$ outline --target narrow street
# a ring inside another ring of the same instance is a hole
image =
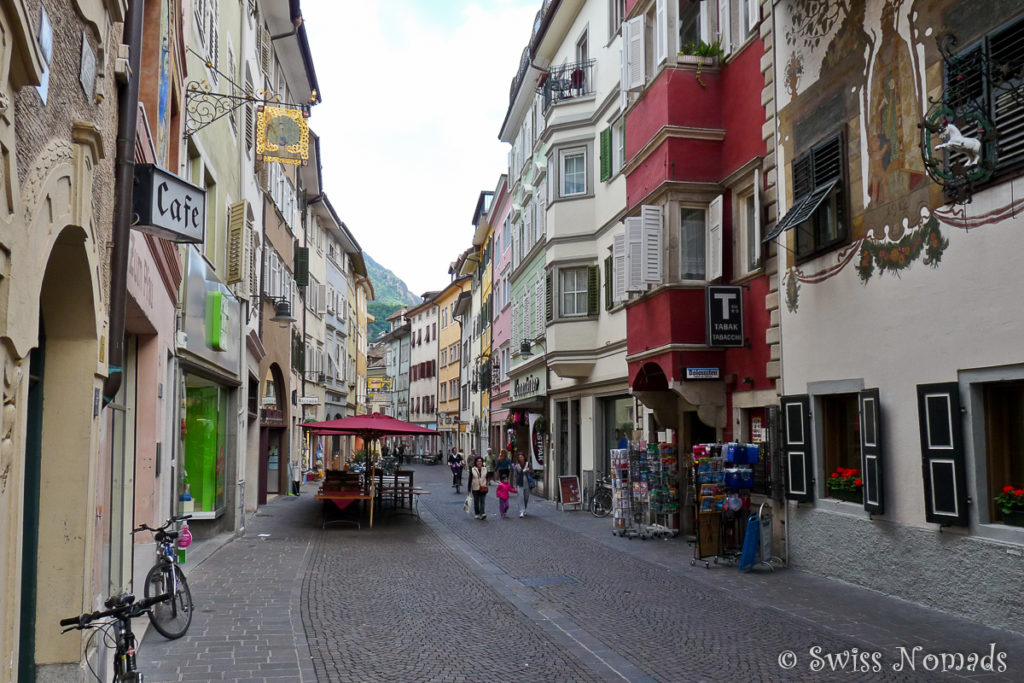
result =
[[[149,630],[140,649],[139,664],[148,681],[472,681],[500,678],[521,681],[751,681],[1020,679],[1024,668],[1024,639],[874,593],[792,570],[739,574],[734,567],[690,567],[691,548],[684,539],[645,541],[622,539],[610,534],[610,521],[579,512],[559,512],[551,502],[533,499],[528,517],[500,520],[493,495],[485,522],[464,514],[445,467],[415,466],[417,483],[431,490],[421,505],[421,520],[406,516],[378,519],[373,529],[338,526],[320,530],[321,509],[310,483],[299,498],[278,498],[249,521],[245,536],[223,545],[197,566],[186,566],[197,609],[189,634],[175,642]],[[958,655],[989,655],[991,649],[1006,656],[1004,672],[955,671]],[[832,673],[827,655],[854,654],[842,673]],[[796,653],[796,665],[785,669],[779,664],[785,651]]]

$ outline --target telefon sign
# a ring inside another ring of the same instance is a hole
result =
[[[133,209],[136,220],[133,228],[174,242],[203,243],[206,221],[206,191],[153,164],[136,164],[133,197]]]

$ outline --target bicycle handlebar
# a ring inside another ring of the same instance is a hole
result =
[[[173,516],[169,519],[160,527],[153,528],[144,523],[132,530],[132,534],[143,531],[150,531],[155,532],[165,530],[172,524],[192,518],[192,514],[185,515]]]
[[[171,592],[148,598],[144,598],[140,601],[136,602],[133,595],[127,594],[108,600],[108,604],[115,600],[121,604],[116,604],[111,609],[84,613],[78,616],[61,619],[59,625],[63,627],[71,627],[71,629],[83,629],[89,626],[94,621],[112,616],[121,619],[129,619],[140,616],[155,604],[172,598]]]

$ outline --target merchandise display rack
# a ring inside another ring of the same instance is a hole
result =
[[[629,538],[665,538],[679,534],[672,523],[678,509],[677,460],[674,447],[669,444],[648,444],[642,442],[630,442],[628,449],[615,449],[611,450],[613,499],[613,534]]]
[[[711,563],[735,563],[740,559],[750,508],[749,488],[752,484],[751,468],[745,466],[749,459],[756,461],[756,455],[746,455],[748,446],[741,444],[716,444],[694,445],[690,471],[691,495],[694,501],[695,526],[694,553],[690,562],[691,566],[702,561],[707,569]],[[752,445],[748,447],[756,451],[757,447]]]

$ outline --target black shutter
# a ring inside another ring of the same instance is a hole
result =
[[[309,283],[309,252],[308,247],[298,247],[295,252],[295,267],[294,278],[296,286],[306,287]]]
[[[603,181],[609,180],[612,176],[612,132],[610,127],[604,129],[600,134],[600,180]]]
[[[598,266],[588,266],[587,312],[588,316],[598,316],[600,308],[599,302],[600,290],[599,284],[600,282],[600,270]]]
[[[879,389],[862,390],[859,395],[860,434],[864,508],[871,513],[884,514],[884,498],[882,433],[880,417]]]
[[[808,395],[783,396],[781,403],[783,418],[783,453],[786,488],[785,494],[788,499],[804,502],[813,500],[813,451],[810,426],[810,399]]]
[[[944,525],[966,526],[968,522],[968,497],[966,487],[965,460],[962,442],[962,425],[958,383],[953,383],[917,385],[922,455],[923,478],[927,521]]]
[[[612,256],[606,257],[604,262],[605,280],[604,290],[605,294],[605,306],[606,310],[611,310],[614,306],[612,286]]]
[[[552,286],[553,280],[551,272],[546,273],[545,294],[545,307],[546,321],[553,321],[553,295]]]

